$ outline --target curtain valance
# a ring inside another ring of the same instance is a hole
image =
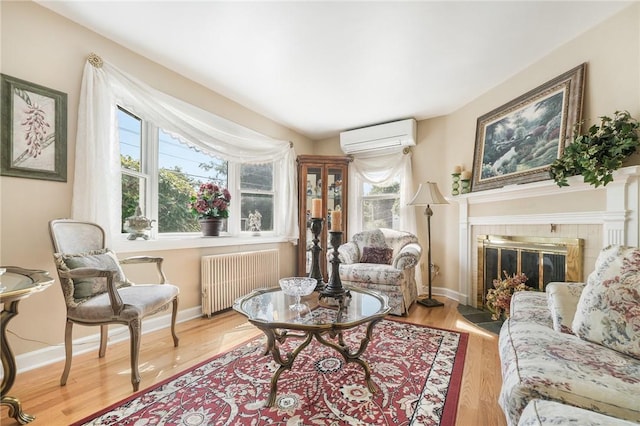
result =
[[[108,235],[118,235],[120,231],[120,211],[121,197],[120,174],[120,153],[117,126],[116,104],[128,109],[140,117],[153,123],[188,145],[207,152],[228,161],[258,163],[275,162],[275,184],[278,195],[278,204],[275,208],[274,225],[275,231],[293,241],[298,237],[297,214],[296,153],[290,141],[273,139],[157,90],[92,54],[85,65],[80,97],[76,146],[76,161],[72,212],[74,219],[95,221],[107,230]]]

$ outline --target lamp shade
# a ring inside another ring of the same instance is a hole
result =
[[[435,182],[426,182],[420,184],[418,190],[411,201],[407,204],[412,205],[420,206],[425,205],[444,204],[448,204],[448,202],[443,196],[439,190]]]

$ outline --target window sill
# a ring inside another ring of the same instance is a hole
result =
[[[200,248],[211,247],[219,247],[245,245],[252,245],[282,243],[289,241],[285,238],[280,236],[270,235],[250,236],[232,236],[204,237],[196,234],[184,236],[163,237],[153,240],[146,240],[142,239],[132,240],[127,240],[125,236],[112,239],[112,249],[118,253],[130,253],[156,251]]]

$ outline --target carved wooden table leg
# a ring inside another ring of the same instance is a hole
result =
[[[377,319],[368,323],[365,336],[363,337],[357,350],[352,352],[350,348],[345,344],[342,332],[331,335],[330,331],[310,331],[299,334],[288,333],[287,331],[280,332],[276,329],[265,328],[261,328],[267,338],[265,355],[271,353],[274,360],[280,366],[271,379],[271,388],[269,397],[266,406],[271,408],[276,401],[277,387],[277,382],[281,374],[286,370],[290,370],[296,358],[301,351],[310,344],[313,337],[315,337],[317,341],[326,346],[334,349],[341,354],[347,363],[352,362],[359,364],[363,368],[368,389],[371,393],[375,393],[378,389],[371,378],[371,371],[367,362],[360,357],[366,349],[371,339],[374,325],[381,320]],[[289,337],[300,338],[304,338],[303,342],[291,352],[283,356],[280,350],[279,344],[281,344]],[[338,340],[338,344],[332,341],[324,338],[322,334],[327,334],[328,332],[333,339],[337,334]]]
[[[378,390],[371,378],[371,371],[367,362],[360,357],[366,349],[371,339],[374,325],[381,320],[380,319],[368,322],[366,333],[362,340],[361,340],[359,348],[354,352],[344,343],[342,333],[338,333],[338,343],[326,339],[319,333],[315,333],[317,340],[324,345],[332,348],[339,352],[344,358],[346,362],[353,362],[361,365],[365,373],[365,378],[368,388],[371,393],[375,393]]]
[[[296,357],[304,348],[310,344],[313,336],[310,332],[302,335],[296,334],[279,333],[276,329],[261,328],[267,337],[267,345],[265,355],[270,352],[275,362],[279,364],[280,366],[271,379],[271,391],[266,406],[271,408],[275,402],[277,390],[277,382],[281,374],[286,370],[290,370]],[[283,343],[287,337],[306,338],[293,352],[286,354],[283,358],[278,343]]]

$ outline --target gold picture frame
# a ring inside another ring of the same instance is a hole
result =
[[[478,118],[477,125],[473,169],[472,192],[502,187],[506,185],[527,183],[549,179],[549,165],[562,155],[565,146],[571,141],[575,127],[581,121],[586,65],[583,63],[542,85]]]

